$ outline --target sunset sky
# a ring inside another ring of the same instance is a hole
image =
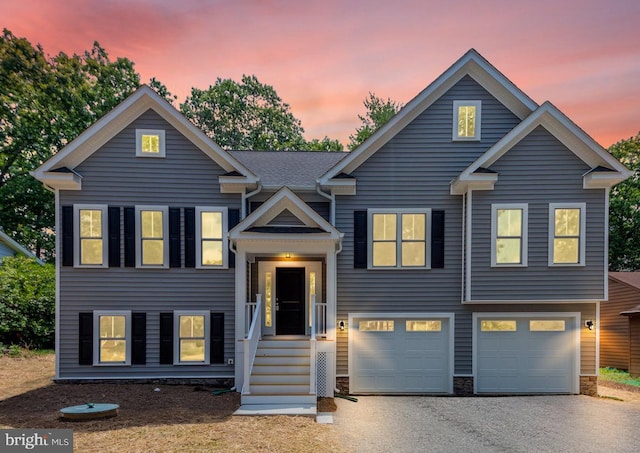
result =
[[[97,40],[113,59],[121,55],[132,60],[145,83],[154,75],[183,101],[192,87],[207,88],[219,77],[240,80],[242,74],[255,74],[261,82],[273,86],[305,128],[307,139],[324,137],[337,138],[345,145],[359,123],[357,115],[365,113],[362,103],[369,91],[405,104],[472,47],[477,50],[537,103],[550,100],[604,147],[640,132],[640,0],[539,0],[535,1],[475,0],[318,0],[1,0],[0,5],[0,25],[34,44],[40,43],[48,54],[84,52]]]

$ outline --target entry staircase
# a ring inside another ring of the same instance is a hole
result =
[[[266,336],[259,340],[250,374],[249,385],[244,388],[241,395],[241,406],[235,415],[268,415],[283,414],[316,416],[316,390],[311,391],[311,347],[309,338],[302,336]]]

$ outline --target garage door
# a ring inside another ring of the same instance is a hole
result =
[[[557,316],[507,316],[475,315],[475,326],[476,343],[475,372],[476,393],[576,393],[578,342],[576,338],[576,318]]]
[[[451,353],[452,341],[451,317],[395,317],[388,315],[372,317],[352,318],[350,325],[350,391],[354,393],[379,393],[383,394],[402,393],[452,393]]]

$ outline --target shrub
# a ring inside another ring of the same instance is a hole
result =
[[[55,270],[52,264],[41,265],[31,259],[20,257],[6,257],[0,266],[0,342],[9,345],[17,345],[29,348],[52,348],[54,344],[55,320]]]

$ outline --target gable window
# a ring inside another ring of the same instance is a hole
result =
[[[227,207],[196,207],[196,233],[197,237],[196,244],[197,268],[225,268],[228,266],[227,259],[228,241],[226,233],[228,228]]]
[[[136,267],[149,267],[164,268],[168,267],[169,258],[168,237],[168,208],[157,206],[136,206]]]
[[[136,129],[136,157],[165,157],[165,130]]]
[[[585,257],[585,223],[586,203],[571,203],[569,204],[549,204],[549,265],[584,265]]]
[[[370,259],[369,268],[428,268],[430,264],[430,257],[427,253],[427,240],[431,219],[431,210],[425,209],[423,210],[402,210],[398,211],[380,210],[369,210],[369,235]]]
[[[210,352],[209,349],[210,323],[210,317],[208,312],[188,311],[174,312],[175,352],[174,363],[191,364],[208,364]]]
[[[94,314],[94,330],[95,334],[94,345],[94,365],[129,365],[131,361],[130,355],[131,345],[131,311],[96,311]]]
[[[527,266],[528,204],[494,204],[492,207],[492,216],[491,220],[492,238],[491,254],[492,266]]]
[[[74,247],[74,265],[77,267],[107,267],[107,205],[74,205],[74,217],[76,220],[74,224],[74,235],[76,239],[76,247]]]
[[[453,101],[453,140],[480,140],[481,124],[481,101],[462,101]]]

